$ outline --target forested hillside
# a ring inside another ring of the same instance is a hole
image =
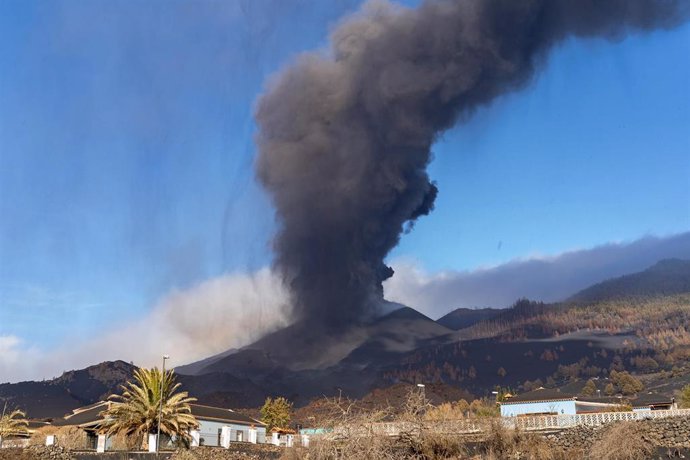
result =
[[[574,295],[568,300],[572,302],[590,303],[625,298],[660,296],[666,296],[690,292],[690,261],[678,259],[665,259],[644,271],[601,282],[583,290]]]
[[[615,300],[585,304],[560,304],[550,305],[522,300],[500,316],[474,325],[462,331],[465,339],[450,345],[432,347],[409,354],[404,362],[387,371],[386,377],[391,381],[454,383],[477,393],[481,393],[492,387],[530,388],[536,385],[562,385],[572,381],[609,377],[612,372],[631,372],[639,375],[654,374],[660,378],[687,377],[690,372],[690,294],[671,296]]]

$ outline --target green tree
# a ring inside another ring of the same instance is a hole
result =
[[[690,408],[690,384],[685,386],[684,386],[681,391],[680,400],[680,404],[682,408]]]
[[[640,356],[631,359],[631,362],[640,372],[647,373],[653,372],[659,368],[659,364],[656,360],[649,356]]]
[[[583,396],[592,396],[596,393],[597,389],[595,382],[591,379],[587,381],[587,382],[584,386],[581,392]]]
[[[610,374],[611,379],[613,382],[624,395],[633,395],[641,391],[644,387],[643,383],[638,379],[633,376],[626,371],[618,372],[614,370]]]
[[[114,395],[109,398],[112,402],[102,414],[106,420],[102,427],[107,434],[123,433],[129,436],[143,436],[157,433],[160,413],[160,432],[169,436],[175,436],[185,441],[190,439],[189,431],[197,428],[199,424],[191,412],[190,403],[197,400],[188,396],[188,392],[178,391],[181,384],[176,382],[173,370],[163,373],[157,368],[136,370],[134,374],[135,381],[122,386],[123,395]]]
[[[261,421],[267,425],[267,430],[269,431],[274,428],[287,428],[290,422],[291,412],[293,404],[283,397],[278,397],[274,399],[268,397],[261,409]]]
[[[26,419],[26,414],[20,410],[15,410],[11,412],[6,412],[6,404],[0,417],[0,447],[2,447],[3,438],[11,436],[22,435],[28,433],[28,422]]]
[[[477,377],[477,373],[475,368],[473,367],[475,366],[470,366],[469,370],[468,371],[468,376],[470,379],[474,379]]]
[[[613,384],[612,383],[608,383],[605,388],[604,391],[606,395],[611,396],[615,394],[615,389]]]

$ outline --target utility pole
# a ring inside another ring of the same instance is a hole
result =
[[[163,355],[162,372],[160,387],[159,397],[160,399],[157,431],[156,442],[156,453],[158,457],[160,444],[161,422],[162,415],[163,399],[163,395],[165,375],[165,361],[171,357],[168,355]]]

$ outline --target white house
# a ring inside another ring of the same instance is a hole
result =
[[[196,404],[190,404],[192,414],[195,416],[200,425],[198,433],[192,433],[194,439],[198,436],[198,445],[213,446],[228,446],[230,442],[243,442],[266,443],[266,425],[252,418],[232,410]]]
[[[501,416],[506,417],[525,415],[573,415],[577,413],[575,396],[563,393],[555,389],[549,389],[541,388],[536,390],[512,397],[506,401],[500,403]]]
[[[501,416],[507,417],[527,415],[571,415],[587,413],[612,411],[620,407],[622,401],[617,398],[579,398],[574,395],[562,392],[557,389],[549,389],[541,388],[533,391],[512,397],[506,401],[500,403]]]
[[[228,447],[231,442],[266,443],[266,426],[259,421],[229,409],[196,404],[190,404],[191,412],[199,423],[199,429],[190,433],[192,437],[192,446],[204,445],[209,446],[221,446]],[[75,426],[81,428],[84,432],[84,448],[89,449],[110,450],[112,446],[112,441],[109,437],[99,436],[99,429],[103,422],[102,412],[106,410],[111,402],[107,401],[102,401],[94,404],[76,409],[70,414],[62,418],[53,421],[52,426]],[[163,449],[171,445],[170,439],[162,436],[160,445]],[[155,436],[150,442],[155,443]]]

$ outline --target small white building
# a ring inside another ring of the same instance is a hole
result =
[[[200,425],[198,432],[198,445],[209,446],[227,446],[232,442],[243,442],[266,443],[266,425],[259,421],[230,409],[214,407],[197,404],[190,404],[192,415],[195,416]]]
[[[192,446],[204,445],[209,446],[221,446],[228,447],[231,442],[266,443],[266,425],[259,421],[230,409],[196,404],[190,404],[191,412],[199,423],[199,429],[190,433],[192,437]],[[76,409],[63,418],[54,420],[52,425],[56,427],[65,426],[76,426],[84,431],[84,449],[103,450],[112,450],[112,439],[98,434],[104,420],[101,414],[112,403],[108,401],[101,401],[94,404]],[[171,448],[171,440],[165,436],[161,436],[161,448]],[[155,443],[155,434],[150,442]]]
[[[574,395],[562,392],[557,389],[549,389],[541,388],[536,390],[512,397],[506,401],[500,403],[501,416],[508,417],[530,415],[573,415],[586,413],[605,412],[615,410],[621,406],[622,401],[616,398],[579,398]]]
[[[536,390],[512,397],[506,401],[500,403],[501,416],[508,417],[526,415],[573,415],[577,413],[575,396],[563,393],[555,389],[549,389],[541,388]]]

